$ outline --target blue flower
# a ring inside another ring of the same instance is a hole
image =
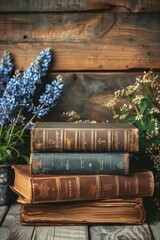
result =
[[[12,58],[9,52],[7,51],[5,51],[2,59],[0,65],[0,95],[1,97],[3,93],[6,85],[8,82],[10,78],[10,74],[12,73],[14,65],[13,64]]]
[[[60,75],[58,75],[56,79],[57,80],[52,81],[52,84],[46,84],[45,92],[43,93],[42,94],[39,99],[39,105],[36,107],[34,109],[32,104],[33,113],[37,115],[38,118],[40,118],[47,114],[51,108],[55,106],[57,103],[56,101],[59,97],[62,90],[64,84],[63,83],[62,76]]]
[[[41,85],[42,77],[45,75],[52,57],[52,51],[49,49],[45,49],[47,50],[42,51],[34,62],[32,62],[30,66],[25,70],[22,76],[18,70],[16,71],[14,76],[9,80],[2,96],[2,101],[6,106],[6,110],[8,114],[6,116],[10,118],[12,122],[12,117],[16,115],[19,111],[19,108],[23,107],[24,109],[28,109],[28,111],[32,111],[30,110],[33,109],[33,98],[36,91],[38,85]],[[51,100],[51,98],[47,104],[50,104],[50,108],[54,106],[53,101],[55,99]],[[52,93],[53,91],[54,90],[50,91],[50,98],[53,97]],[[43,116],[44,114],[47,111],[43,111]],[[46,96],[42,96],[41,99],[45,97]],[[5,120],[4,117],[3,115],[3,120]],[[51,109],[46,109],[48,111]]]
[[[22,73],[17,69],[12,77],[10,76],[13,70],[13,65],[11,55],[6,51],[2,59],[0,66],[0,146],[5,145],[7,146],[7,152],[3,153],[4,150],[0,148],[0,162],[3,161],[3,162],[8,160],[19,156],[20,146],[24,145],[24,139],[26,135],[26,130],[30,129],[33,125],[36,118],[41,118],[49,112],[51,108],[55,106],[58,103],[56,101],[59,97],[63,88],[63,82],[61,76],[57,76],[56,80],[52,81],[51,84],[45,84],[45,89],[43,92],[43,78],[47,73],[50,63],[52,59],[52,50],[49,48],[47,48],[38,55],[35,61],[33,61],[29,67]]]

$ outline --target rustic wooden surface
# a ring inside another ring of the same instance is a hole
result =
[[[9,11],[9,12],[16,11],[27,11],[25,12],[38,11],[74,11],[95,10],[99,10],[118,11],[139,12],[144,12],[151,11],[156,12],[160,10],[160,4],[159,0],[154,0],[150,1],[142,0],[134,1],[136,0],[108,0],[110,1],[102,0],[53,0],[32,0],[28,1],[24,0],[19,1],[19,0],[8,0],[6,5],[6,0],[1,0],[0,9],[0,11],[4,12]]]
[[[68,70],[72,71],[77,70],[94,70],[98,71],[107,70],[125,70],[139,68],[159,68],[160,58],[160,13],[155,14],[151,13],[137,14],[120,14],[101,12],[87,12],[82,13],[54,13],[37,13],[9,14],[0,14],[0,28],[1,32],[0,39],[0,55],[2,55],[5,49],[11,52],[14,56],[16,67],[22,70],[29,66],[31,62],[35,59],[39,52],[48,47],[52,48],[55,56],[55,60],[51,65],[50,69],[59,71]]]
[[[148,226],[147,224],[144,224],[139,226],[131,225],[123,226],[125,225],[119,226],[114,225],[110,226],[102,226],[92,227],[90,228],[90,232],[91,240],[102,240],[100,239],[107,240],[112,240],[110,239],[116,240],[120,239],[131,240],[153,240],[153,239]]]
[[[93,226],[52,226],[45,227],[21,226],[20,221],[20,213],[19,215],[20,208],[20,204],[14,203],[11,207],[5,218],[2,223],[0,230],[0,240],[60,240],[116,240],[120,239],[131,240],[159,240],[160,232],[160,222],[156,221],[151,218],[149,220],[149,226],[146,222],[142,225],[121,225],[109,224]],[[0,218],[2,219],[3,212],[6,207],[0,207]]]
[[[112,98],[114,90],[117,90],[134,82],[137,75],[145,70],[150,70],[159,71],[160,61],[160,1],[156,0],[139,0],[135,1],[123,0],[75,0],[45,0],[36,0],[24,1],[12,0],[8,1],[0,0],[0,55],[1,57],[5,49],[9,50],[14,57],[15,67],[23,71],[35,60],[40,51],[48,47],[52,47],[54,59],[50,66],[50,73],[63,74],[65,81],[65,85],[57,106],[43,119],[47,121],[62,121],[61,115],[64,112],[72,110],[77,111],[83,119],[87,119],[99,121],[111,120],[113,115],[103,106],[105,102]],[[47,81],[51,81],[52,77],[48,77]]]
[[[65,85],[57,106],[43,119],[50,121],[62,121],[61,115],[64,112],[72,110],[77,111],[83,119],[87,119],[99,121],[104,121],[112,119],[111,113],[103,106],[105,102],[112,98],[114,90],[117,90],[134,82],[137,75],[145,70],[150,70],[159,71],[160,61],[160,0],[149,0],[98,0],[45,0],[32,0],[28,1],[24,0],[11,0],[6,2],[6,0],[0,0],[0,57],[6,48],[12,53],[16,67],[23,71],[35,60],[40,51],[48,47],[53,49],[54,59],[50,66],[50,73],[55,73],[64,75]],[[48,77],[47,81],[51,81],[52,77]]]
[[[41,227],[25,226],[21,226],[20,221],[20,215],[19,213],[20,209],[20,205],[18,204],[13,204],[4,220],[0,229],[0,240],[64,240],[68,239],[73,240],[88,240],[88,230],[87,226],[67,226],[61,227],[63,226],[49,227]]]
[[[84,121],[86,119],[95,120],[99,122],[108,120],[113,122],[111,113],[105,106],[108,101],[114,97],[114,91],[125,87],[131,84],[134,84],[136,77],[143,73],[143,71],[139,72],[127,73],[123,72],[107,73],[93,73],[87,72],[83,73],[77,72],[73,73],[69,73],[61,72],[63,78],[64,84],[64,88],[60,97],[57,102],[57,106],[56,106],[42,119],[48,121],[66,121],[67,118],[62,117],[63,112],[72,111],[76,111],[81,117]],[[48,74],[47,79],[41,81],[50,83],[60,72],[57,72],[53,74]]]
[[[8,210],[8,206],[0,206],[0,226],[2,222],[5,217],[5,215],[6,215]]]
[[[64,81],[64,88],[60,98],[59,98],[57,106],[52,109],[49,113],[44,119],[50,121],[65,121],[68,119],[62,118],[62,113],[65,112],[75,110],[81,117],[81,119],[87,119],[99,121],[99,122],[108,120],[113,122],[111,113],[105,106],[108,101],[114,97],[114,91],[125,87],[131,84],[134,84],[136,77],[143,73],[143,71],[138,72],[128,73],[121,72],[109,73],[92,73],[88,72],[84,73],[61,73]],[[54,74],[49,74],[49,83],[53,79],[55,79],[55,77],[58,73]]]
[[[160,221],[156,220],[155,221],[153,217],[150,217],[148,220],[150,228],[150,230],[152,233],[153,238],[156,240],[160,239]]]

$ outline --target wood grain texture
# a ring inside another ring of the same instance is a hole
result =
[[[40,11],[38,12],[45,11],[49,11],[47,12],[56,11],[78,11],[99,10],[116,11],[127,12],[125,11],[132,12],[150,12],[150,11],[154,12],[158,12],[160,9],[160,2],[157,0],[151,0],[153,1],[147,0],[136,0],[138,1],[132,0],[108,0],[110,1],[102,0],[53,0],[32,0],[28,1],[24,0],[18,1],[20,0],[11,0],[6,2],[5,0],[1,0],[0,9],[1,12],[5,12],[7,11],[11,12],[16,11],[23,12],[23,11],[27,12]]]
[[[150,230],[152,233],[154,240],[159,240],[160,238],[160,221],[156,220],[152,217],[150,216],[148,219],[149,224],[150,228]]]
[[[27,227],[22,227],[20,223],[20,216],[19,214],[20,208],[19,204],[13,204],[10,209],[7,215],[4,220],[1,228],[0,229],[0,240],[31,240],[32,238],[34,227],[31,226]]]
[[[50,227],[46,227],[36,227],[35,228],[32,239],[37,240],[89,240],[88,233],[88,227],[86,226],[61,226],[53,227],[55,226]]]
[[[114,97],[114,91],[125,87],[131,84],[134,84],[136,77],[143,73],[142,72],[126,73],[121,72],[115,73],[117,72],[109,73],[85,73],[63,73],[61,74],[63,78],[64,83],[64,87],[58,102],[57,106],[52,109],[47,116],[43,118],[43,120],[52,121],[64,121],[68,120],[62,117],[62,113],[65,112],[75,110],[81,117],[81,119],[95,120],[99,122],[108,120],[113,122],[111,112],[103,105]],[[48,76],[50,77],[49,82],[54,79],[57,74],[52,74]]]
[[[0,240],[67,240],[65,239],[72,240],[88,240],[88,227],[86,226],[70,226],[62,227],[64,226],[52,227],[39,227],[25,226],[21,226],[20,221],[20,205],[16,203],[12,205],[0,229]]]
[[[0,226],[8,210],[8,206],[0,206]]]
[[[101,70],[122,70],[137,68],[159,68],[160,58],[160,14],[122,14],[104,13],[74,13],[68,14],[64,13],[60,14],[23,14],[11,14],[0,15],[0,29],[1,33],[0,40],[0,57],[6,48],[13,54],[17,68],[24,69],[35,59],[39,52],[48,47],[53,48],[55,60],[51,65],[51,69],[60,71],[65,70]]]
[[[123,226],[124,225],[119,226],[113,225],[102,226],[98,226],[94,227],[95,226],[90,227],[90,232],[91,240],[114,240],[124,239],[127,240],[151,240],[153,239],[149,230],[149,228],[147,224],[144,224],[140,226],[133,225]]]

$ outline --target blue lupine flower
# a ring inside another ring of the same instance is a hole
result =
[[[36,89],[39,84],[41,84],[41,77],[45,75],[52,57],[51,53],[53,52],[49,49],[45,49],[47,50],[41,52],[37,58],[24,72],[22,78],[19,71],[16,71],[14,76],[10,80],[7,85],[2,97],[2,102],[5,103],[6,107],[7,115],[5,115],[7,119],[6,120],[11,119],[19,112],[19,108],[22,107],[27,109],[27,107],[30,112],[32,107],[33,110],[33,106],[32,99],[35,93]],[[3,117],[3,122],[5,121],[4,116]]]
[[[39,53],[39,55],[24,72],[23,74],[17,70],[12,77],[9,76],[13,70],[13,66],[10,54],[7,52],[5,53],[0,65],[0,162],[4,162],[6,163],[20,156],[20,146],[22,147],[24,143],[24,139],[26,135],[26,130],[30,129],[34,125],[33,121],[36,117],[41,118],[48,113],[51,108],[57,104],[56,101],[59,97],[63,87],[62,78],[61,76],[57,76],[57,79],[50,84],[45,84],[45,91],[40,95],[38,105],[33,102],[36,102],[34,98],[39,96],[39,89],[41,89],[43,76],[45,76],[49,67],[49,65],[52,59],[52,52],[49,48]],[[5,144],[6,148],[2,148]]]
[[[8,82],[10,78],[10,74],[12,73],[14,65],[13,64],[12,58],[9,52],[7,51],[5,51],[2,59],[0,65],[0,97],[1,97],[4,91],[5,87]]]
[[[47,69],[48,71],[49,63],[51,62],[52,58],[52,50],[49,48],[45,49],[47,50],[41,52],[39,55],[42,60],[42,76],[45,76],[46,74]]]
[[[58,99],[62,90],[64,84],[63,84],[62,80],[62,76],[60,75],[58,75],[56,80],[52,81],[52,84],[46,84],[45,92],[40,96],[39,101],[40,104],[36,107],[34,109],[32,104],[33,114],[34,114],[39,118],[40,118],[47,114],[51,108],[57,104],[56,99]]]

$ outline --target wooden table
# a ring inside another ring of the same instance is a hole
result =
[[[125,240],[160,240],[160,222],[154,221],[151,219],[143,225],[113,225],[107,224],[102,226],[98,225],[94,226],[56,226],[46,227],[48,226],[43,227],[39,226],[40,227],[28,226],[21,226],[20,221],[20,215],[19,213],[20,209],[20,205],[17,203],[13,203],[10,208],[6,206],[0,208],[0,220],[1,224],[0,231],[0,240],[120,240],[118,239]]]

